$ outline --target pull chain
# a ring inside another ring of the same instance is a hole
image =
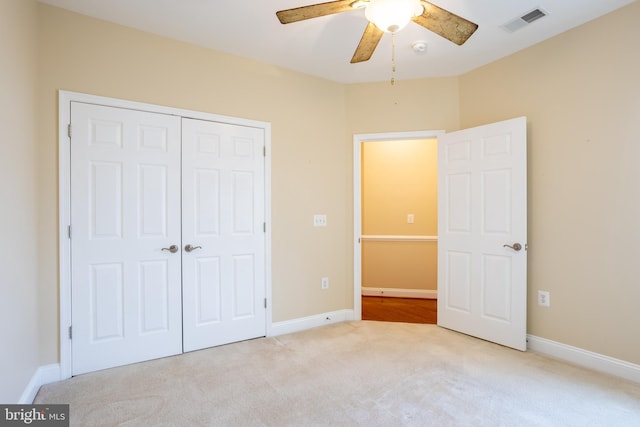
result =
[[[391,62],[392,68],[392,75],[390,83],[393,87],[395,84],[395,74],[396,70],[395,57],[395,33],[391,33],[392,39],[392,58]]]

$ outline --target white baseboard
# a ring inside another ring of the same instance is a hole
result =
[[[620,377],[635,382],[640,383],[640,365],[638,365],[575,347],[532,335],[527,335],[528,349],[559,359],[566,361],[601,372]]]
[[[52,364],[39,367],[32,377],[19,400],[18,404],[32,404],[41,386],[47,384],[61,380],[60,364]]]
[[[316,327],[334,323],[355,320],[354,311],[350,309],[346,309],[332,312],[279,322],[274,322],[271,327],[269,336],[275,336],[302,331]]]
[[[437,299],[437,290],[402,289],[394,288],[384,288],[366,287],[362,287],[362,296],[382,296],[387,297],[408,298]]]

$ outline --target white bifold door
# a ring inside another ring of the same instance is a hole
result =
[[[184,118],[169,115],[71,102],[71,223],[72,371],[73,375],[266,335],[265,233],[264,131],[256,128]]]

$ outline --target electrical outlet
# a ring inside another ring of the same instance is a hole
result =
[[[325,214],[315,214],[313,218],[313,223],[314,227],[326,227],[327,225],[327,215]]]
[[[407,217],[407,223],[409,224],[413,224],[415,219],[414,214],[408,214]]]
[[[548,291],[544,291],[538,290],[538,305],[545,307],[550,307],[550,294]]]
[[[327,277],[323,277],[321,280],[321,288],[324,289],[328,289],[329,287],[329,278]]]

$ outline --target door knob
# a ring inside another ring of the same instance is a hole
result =
[[[512,246],[507,244],[503,245],[503,247],[507,247],[513,249],[515,251],[520,251],[522,248],[521,244],[518,243],[514,243]]]
[[[202,247],[200,246],[193,246],[189,244],[187,244],[184,249],[186,250],[184,251],[190,252],[197,249],[202,249]]]
[[[163,248],[160,250],[164,251],[168,251],[172,253],[176,253],[179,249],[177,245],[172,245],[168,248]]]

